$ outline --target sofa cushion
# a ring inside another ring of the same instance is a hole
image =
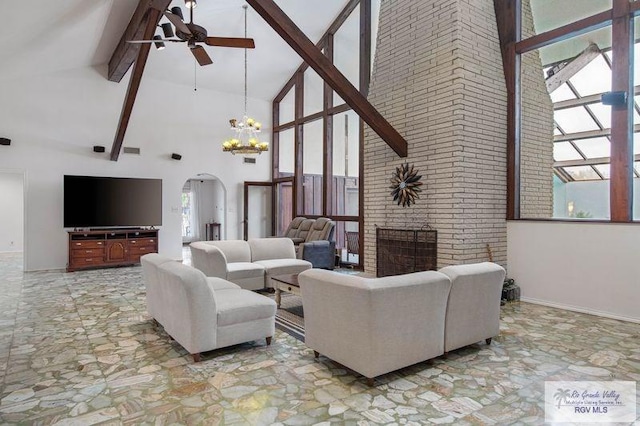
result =
[[[323,217],[316,219],[312,227],[306,236],[305,242],[320,240],[329,240],[332,236],[332,232],[335,225],[333,221],[327,218]]]
[[[271,276],[289,274],[297,274],[311,268],[312,264],[308,261],[297,259],[274,259],[270,260],[264,260],[255,262],[265,268],[267,274]]]
[[[315,222],[315,219],[305,219],[300,225],[298,229],[297,235],[295,237],[300,239],[303,241],[305,241]]]
[[[255,263],[259,261],[274,259],[296,259],[295,247],[291,239],[287,238],[255,238],[248,241],[251,252],[251,261]]]
[[[237,290],[227,290],[216,293],[218,326],[224,326],[253,321],[267,318],[274,317],[276,312],[276,305],[275,301],[269,298],[248,290],[239,289]]]
[[[293,219],[288,228],[285,232],[283,236],[286,237],[290,238],[297,237],[297,235],[299,231],[299,227],[303,221],[307,219],[307,218],[300,216],[298,216]]]
[[[227,279],[232,280],[247,278],[262,277],[265,271],[263,266],[254,263],[246,262],[236,262],[232,263],[227,263]]]
[[[225,256],[227,263],[240,262],[251,262],[251,253],[250,248],[247,242],[243,240],[224,240],[222,241],[207,241],[206,243],[214,246],[220,249]]]
[[[207,277],[207,281],[210,287],[215,291],[227,289],[240,289],[241,287],[233,283],[221,278],[213,277]]]

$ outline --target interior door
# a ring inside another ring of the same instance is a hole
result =
[[[273,215],[274,195],[274,185],[270,182],[244,182],[244,239],[269,237],[274,235],[275,228]]]

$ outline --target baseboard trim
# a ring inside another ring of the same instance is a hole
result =
[[[566,310],[576,312],[593,315],[606,318],[624,321],[634,323],[640,324],[640,318],[636,318],[623,316],[614,314],[607,312],[595,310],[587,309],[581,307],[570,305],[558,303],[538,299],[523,297],[522,296],[521,301],[524,302]]]

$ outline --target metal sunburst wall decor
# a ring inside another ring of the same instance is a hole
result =
[[[406,207],[415,204],[415,200],[418,198],[421,191],[422,182],[419,180],[423,177],[417,174],[418,172],[413,165],[406,163],[404,165],[398,166],[392,176],[390,189],[392,189],[391,194],[393,197],[393,201],[397,201],[397,204]]]

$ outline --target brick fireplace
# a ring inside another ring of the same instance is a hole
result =
[[[418,229],[428,224],[438,232],[437,266],[488,260],[487,245],[491,248],[495,262],[506,263],[506,92],[495,15],[492,0],[436,0],[427,2],[410,0],[382,0],[379,26],[369,99],[406,139],[409,145],[409,156],[405,159],[399,158],[368,126],[365,131],[365,270],[371,274],[376,272],[376,227],[403,229]],[[389,180],[394,169],[406,161],[415,166],[423,177],[423,191],[414,206],[403,208],[393,203],[389,194]]]

